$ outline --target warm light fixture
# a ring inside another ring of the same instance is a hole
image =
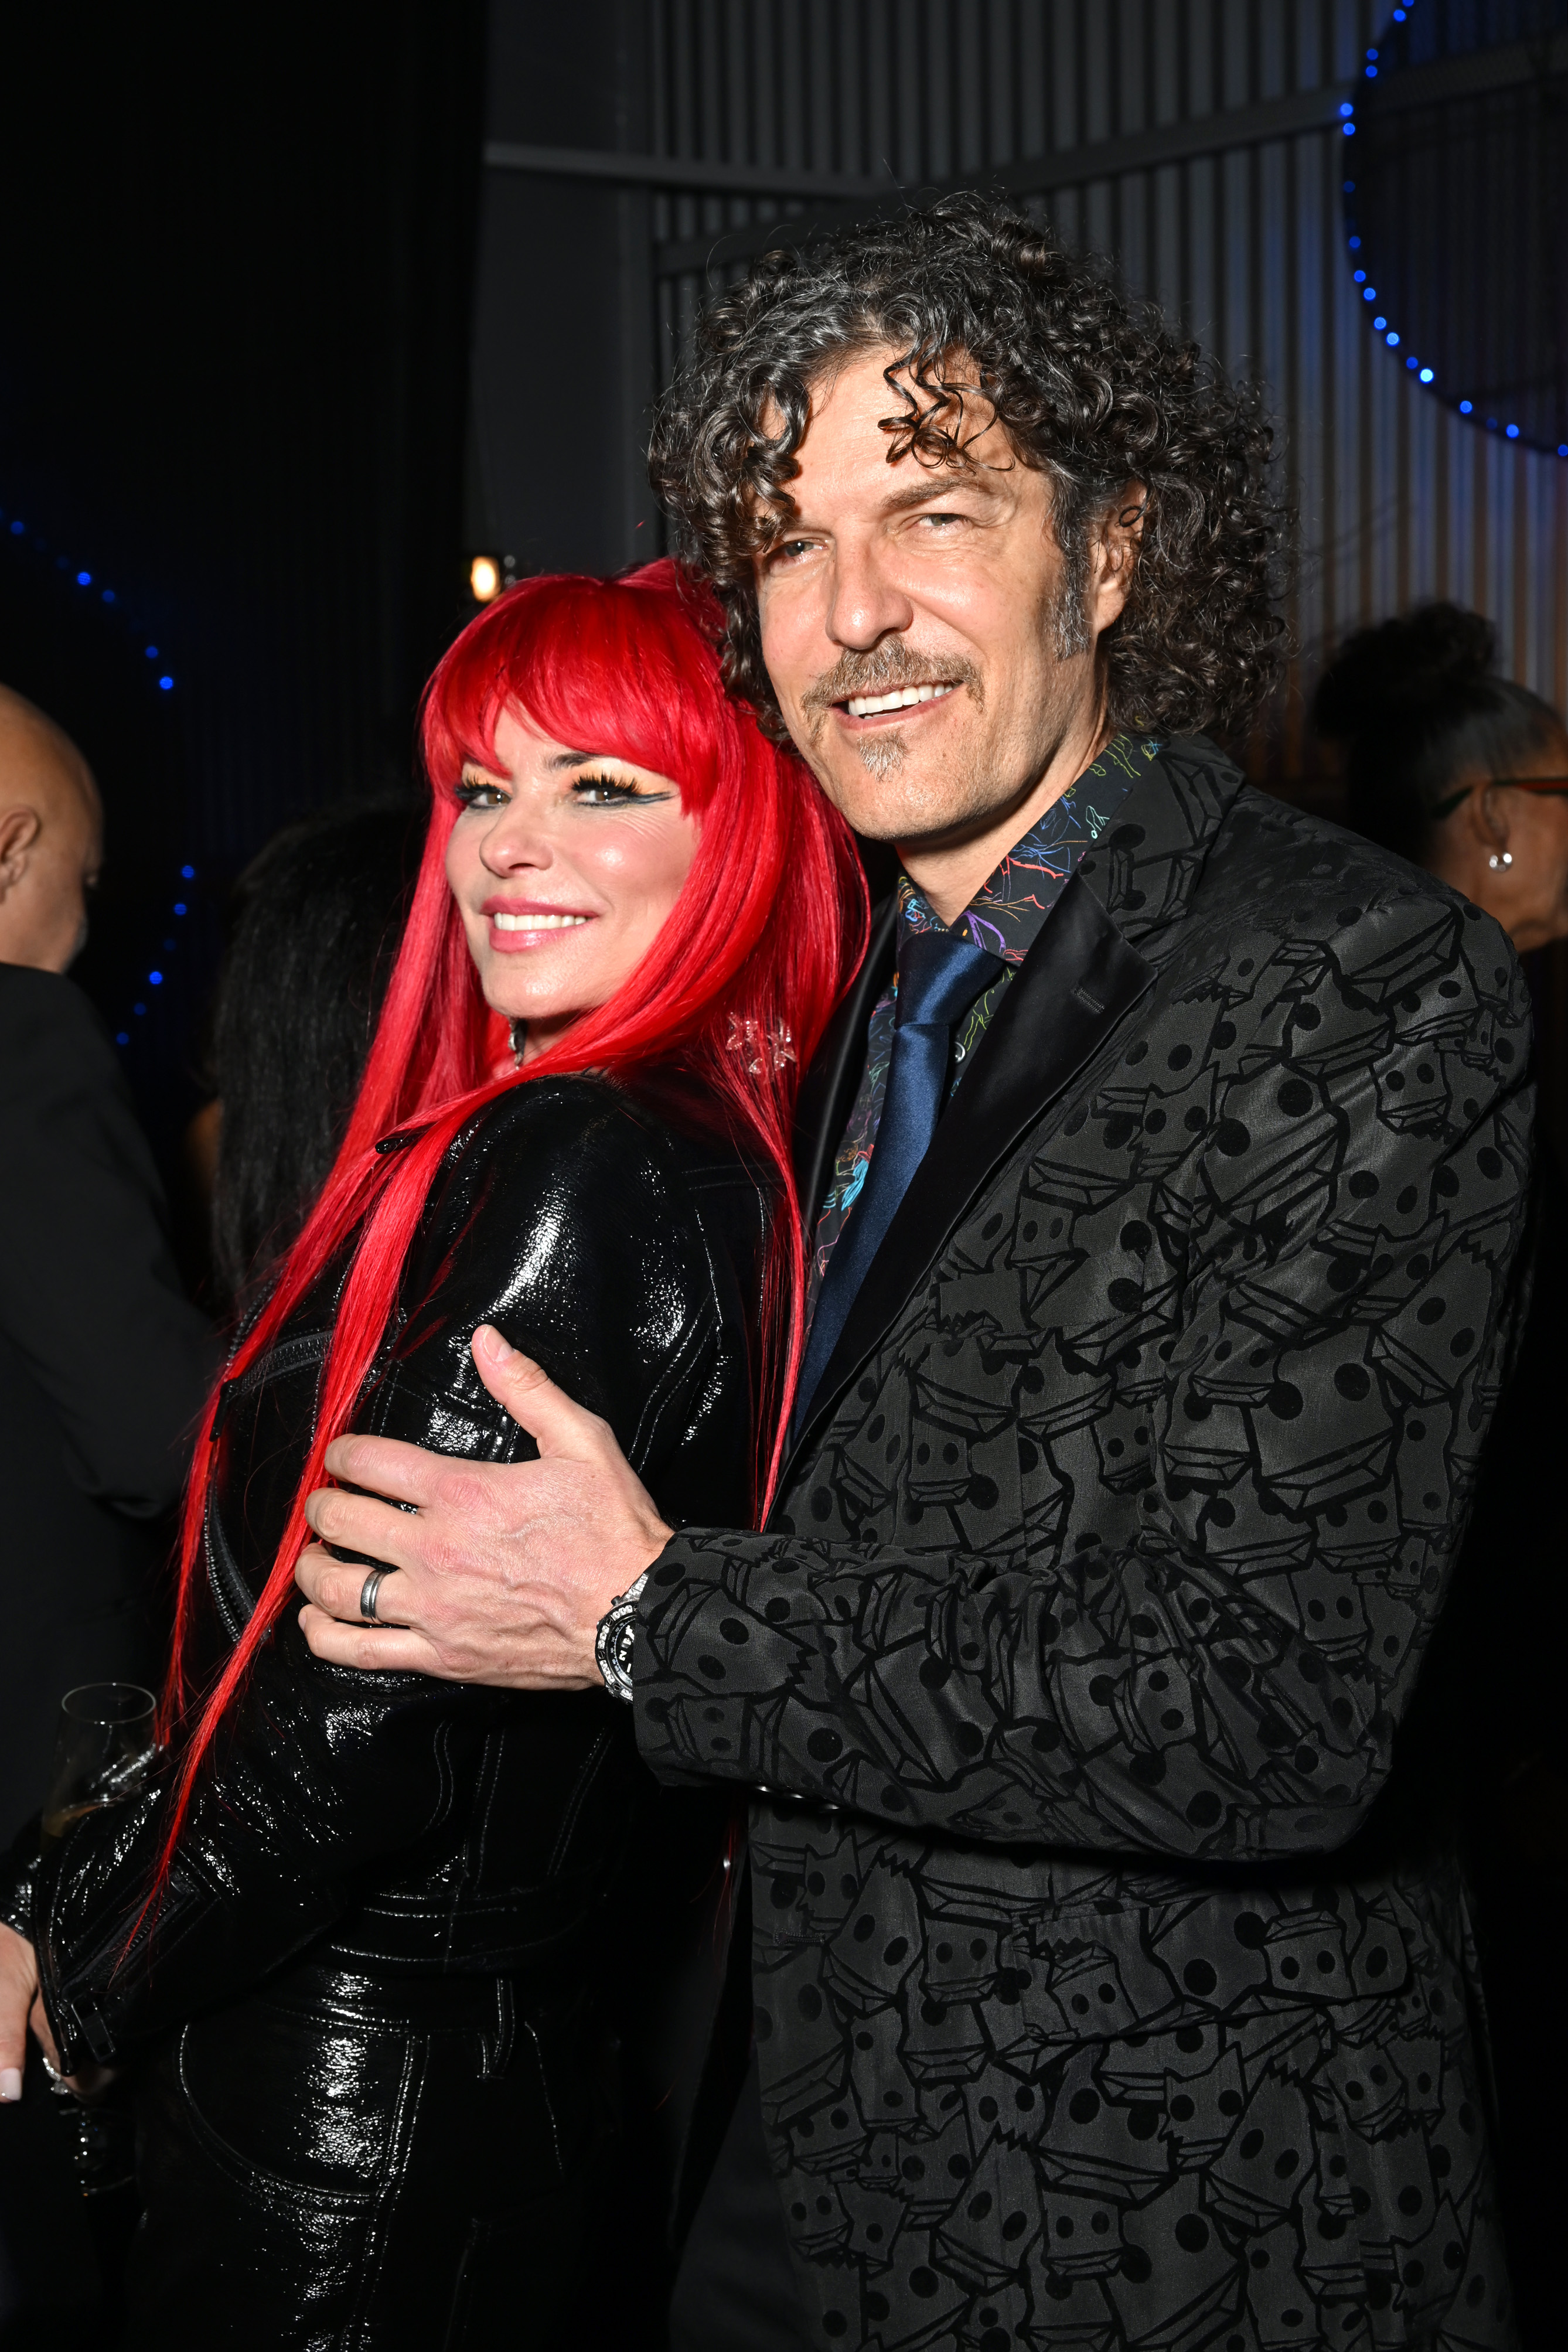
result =
[[[488,604],[498,595],[502,585],[501,568],[494,557],[479,554],[472,559],[469,574],[471,593],[478,603]]]

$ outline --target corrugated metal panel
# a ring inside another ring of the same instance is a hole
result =
[[[1424,392],[1369,331],[1349,276],[1341,207],[1348,144],[1329,121],[1320,127],[1112,176],[1097,176],[1088,152],[1082,179],[1026,201],[1068,239],[1113,254],[1133,289],[1156,300],[1234,369],[1260,376],[1281,429],[1281,476],[1301,515],[1300,555],[1289,593],[1293,654],[1287,686],[1257,748],[1257,765],[1281,779],[1301,774],[1303,706],[1326,650],[1351,628],[1427,596],[1451,595],[1496,619],[1510,672],[1562,706],[1568,696],[1568,464],[1510,446],[1465,424]],[[1236,111],[1351,80],[1387,13],[1375,0],[651,0],[654,152],[673,158],[880,176],[914,187]],[[805,211],[804,202],[659,192],[652,200],[656,247],[710,239]],[[660,373],[667,381],[704,300],[739,268],[721,242],[710,266],[663,271],[656,279]]]

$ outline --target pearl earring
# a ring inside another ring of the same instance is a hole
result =
[[[1494,871],[1511,867],[1514,861],[1510,853],[1505,851],[1500,854],[1495,852],[1489,855],[1488,862],[1490,869]]]

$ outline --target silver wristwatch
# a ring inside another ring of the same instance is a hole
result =
[[[632,1665],[637,1601],[647,1580],[648,1571],[645,1570],[599,1622],[595,1637],[595,1658],[608,1692],[629,1705],[633,1699]]]

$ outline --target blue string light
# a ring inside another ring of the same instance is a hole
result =
[[[1436,384],[1436,370],[1415,355],[1405,355],[1405,365],[1424,387]],[[1384,313],[1373,316],[1372,325],[1389,349],[1398,349],[1403,339]],[[1376,289],[1367,283],[1367,269],[1358,267],[1352,269],[1352,281],[1365,304],[1376,303]],[[1339,102],[1342,132],[1346,136],[1354,134],[1354,102],[1346,99]],[[1347,224],[1347,251],[1359,255],[1364,244],[1352,218]],[[1364,51],[1364,79],[1376,79],[1380,52],[1373,47]],[[1413,11],[1413,0],[1409,5],[1394,8],[1392,17],[1394,24],[1405,24]],[[1468,417],[1474,414],[1473,402],[1466,397],[1455,403],[1458,415]],[[1510,421],[1502,428],[1508,440],[1516,441],[1521,437],[1521,427]],[[1356,184],[1348,178],[1342,183],[1342,193],[1347,198],[1356,194]],[[1568,442],[1557,445],[1557,457],[1568,458]],[[1487,429],[1497,432],[1500,421],[1494,417],[1486,419]]]
[[[89,569],[73,566],[65,556],[54,556],[54,569],[74,575],[74,584],[84,589],[93,586],[93,574]],[[166,694],[175,689],[175,677],[166,669],[155,677],[156,690]],[[22,540],[28,535],[24,519],[13,516],[8,519],[8,536]],[[164,985],[166,972],[162,968],[148,971],[147,986],[154,988]],[[187,862],[179,868],[180,878],[187,883],[196,880],[196,868]],[[174,916],[184,919],[190,912],[187,899],[172,901]],[[153,643],[143,646],[144,657],[153,664],[160,660],[160,647]],[[112,588],[100,588],[100,596],[104,605],[116,606],[118,599]],[[116,1044],[123,1047],[132,1044],[132,1033],[128,1028],[115,1031]],[[145,1018],[149,1009],[145,1002],[136,1002],[132,1008],[133,1018]],[[40,554],[48,555],[49,550],[43,537],[35,537],[33,543]],[[175,951],[176,941],[168,938],[162,943],[165,959]]]

